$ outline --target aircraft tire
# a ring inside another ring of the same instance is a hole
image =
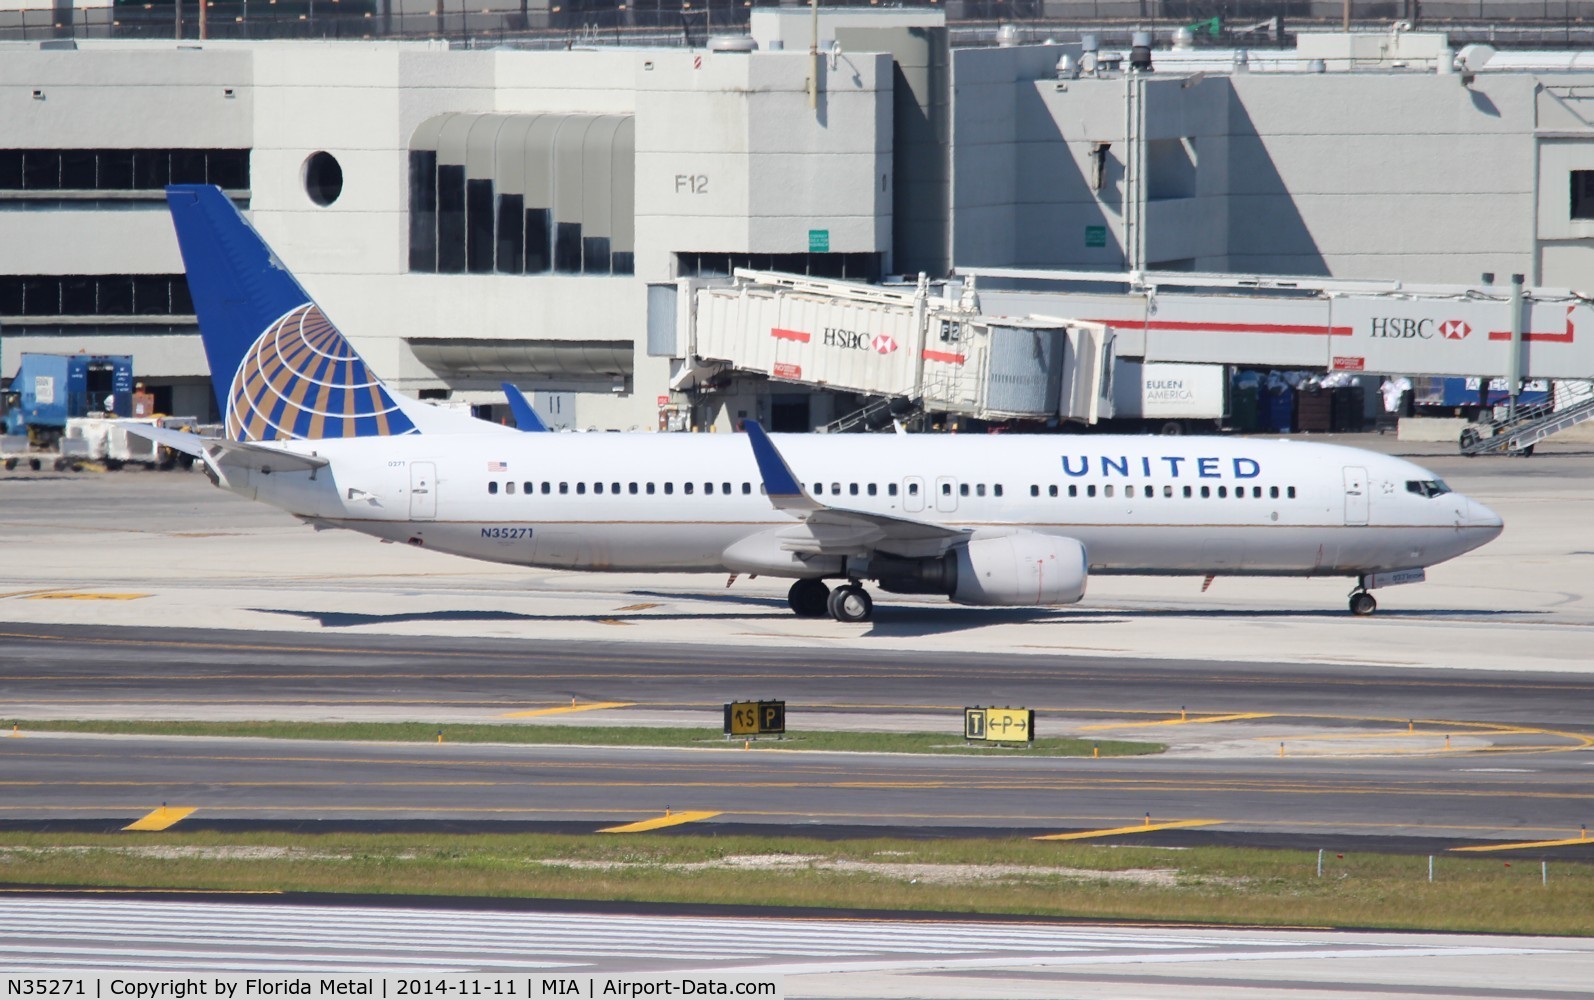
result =
[[[831,589],[820,579],[800,579],[794,582],[788,593],[788,603],[792,611],[798,616],[804,618],[824,618],[828,612],[828,601],[831,595]]]
[[[872,616],[872,600],[865,589],[860,586],[849,584],[835,588],[831,593],[828,602],[828,610],[832,618],[841,623],[859,623],[869,620]]]
[[[1351,595],[1349,601],[1349,609],[1352,614],[1358,616],[1368,616],[1374,613],[1377,607],[1377,602],[1371,594],[1364,591],[1360,591]]]

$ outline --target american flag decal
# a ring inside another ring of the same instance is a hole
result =
[[[507,463],[500,461],[491,461],[487,463],[487,471],[500,473],[509,471]]]

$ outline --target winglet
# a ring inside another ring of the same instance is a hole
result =
[[[821,510],[823,505],[817,502],[805,491],[768,435],[757,421],[745,420],[744,426],[768,496],[775,509],[790,510]]]
[[[516,386],[506,381],[500,384],[506,397],[507,402],[519,430],[527,432],[548,432],[549,428],[526,397]]]

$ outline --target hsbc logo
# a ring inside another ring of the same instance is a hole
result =
[[[1381,339],[1412,340],[1416,339],[1429,340],[1433,339],[1460,340],[1466,339],[1473,330],[1464,320],[1454,319],[1438,322],[1428,318],[1392,317],[1380,317],[1370,320],[1370,337]]]
[[[877,353],[884,355],[889,354],[897,350],[898,346],[897,342],[890,336],[885,334],[881,334],[874,337],[870,344],[871,348]]]

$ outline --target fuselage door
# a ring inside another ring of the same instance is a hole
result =
[[[1369,502],[1367,473],[1364,467],[1343,467],[1343,473],[1345,504],[1345,525],[1367,525],[1369,518]]]
[[[411,504],[410,515],[411,520],[430,520],[436,518],[436,478],[435,463],[425,462],[414,462],[410,464],[411,476],[410,499]]]
[[[958,501],[958,484],[956,479],[952,477],[937,477],[935,491],[935,506],[937,511],[944,512],[956,512]]]
[[[924,484],[921,477],[909,477],[904,480],[902,485],[903,495],[903,511],[908,512],[922,512],[925,508]]]

